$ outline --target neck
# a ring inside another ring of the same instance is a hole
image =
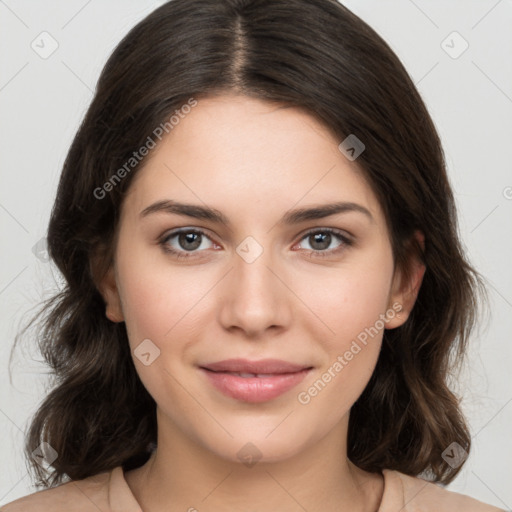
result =
[[[158,421],[158,446],[146,464],[125,474],[126,480],[134,495],[144,512],[183,511],[197,512],[213,511],[220,512],[237,510],[295,512],[322,510],[322,512],[347,511],[376,512],[382,496],[383,480],[380,474],[363,472],[346,458],[346,435],[348,424],[348,414],[346,419],[324,437],[284,460],[271,461],[263,456],[254,463],[230,460],[217,455],[164,421]]]

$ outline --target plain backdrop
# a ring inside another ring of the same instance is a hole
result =
[[[506,509],[512,509],[512,438],[512,389],[510,368],[512,361],[512,236],[512,0],[351,0],[343,3],[369,24],[390,44],[410,73],[430,111],[442,139],[459,210],[460,232],[472,263],[487,279],[490,301],[490,318],[472,340],[468,367],[456,384],[471,428],[473,448],[463,471],[448,488]],[[41,363],[41,356],[26,343],[14,353],[12,385],[8,373],[9,356],[19,324],[52,288],[58,278],[45,258],[43,242],[62,164],[73,137],[92,97],[97,78],[109,54],[130,28],[163,2],[134,0],[72,0],[47,2],[0,0],[0,156],[1,160],[0,219],[2,247],[0,273],[0,505],[34,491],[22,456],[23,434],[33,413],[47,392],[47,370]]]

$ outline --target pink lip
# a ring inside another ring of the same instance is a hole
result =
[[[212,363],[201,365],[201,367],[214,371],[223,372],[238,372],[268,374],[294,373],[310,367],[310,365],[304,365],[292,363],[283,360],[275,359],[263,359],[255,361],[239,358],[234,359],[228,359]]]
[[[274,359],[268,359],[257,361],[250,361],[242,359],[229,359],[200,367],[201,370],[218,390],[228,396],[238,400],[255,403],[263,402],[273,399],[291,389],[302,381],[312,368]],[[242,377],[228,372],[263,374],[274,374],[271,376]]]

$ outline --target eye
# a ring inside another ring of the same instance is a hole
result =
[[[163,236],[159,243],[165,251],[174,255],[179,258],[187,258],[193,256],[194,252],[198,252],[199,247],[203,249],[207,248],[203,242],[211,239],[202,230],[187,228],[185,228],[178,231],[174,231]]]
[[[342,232],[331,228],[318,228],[309,232],[300,240],[307,240],[312,248],[313,249],[308,249],[313,257],[323,257],[339,253],[347,247],[352,245],[352,240]],[[327,250],[336,239],[340,242],[335,248]]]
[[[208,235],[200,229],[184,228],[166,234],[158,241],[164,251],[173,255],[178,258],[186,258],[193,257],[196,252],[203,252],[198,249],[205,249],[219,246],[213,243]],[[353,241],[343,232],[330,228],[318,228],[307,233],[300,239],[309,241],[312,249],[305,249],[314,257],[324,257],[339,253],[347,247],[352,245]],[[336,239],[338,240],[338,244],[335,248],[327,250]],[[206,240],[210,241],[210,246],[204,243]]]

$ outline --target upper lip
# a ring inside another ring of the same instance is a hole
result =
[[[201,367],[212,371],[223,372],[235,372],[259,374],[270,374],[293,373],[310,368],[312,366],[293,363],[277,359],[264,359],[253,361],[245,359],[237,358],[224,360],[203,365]]]

